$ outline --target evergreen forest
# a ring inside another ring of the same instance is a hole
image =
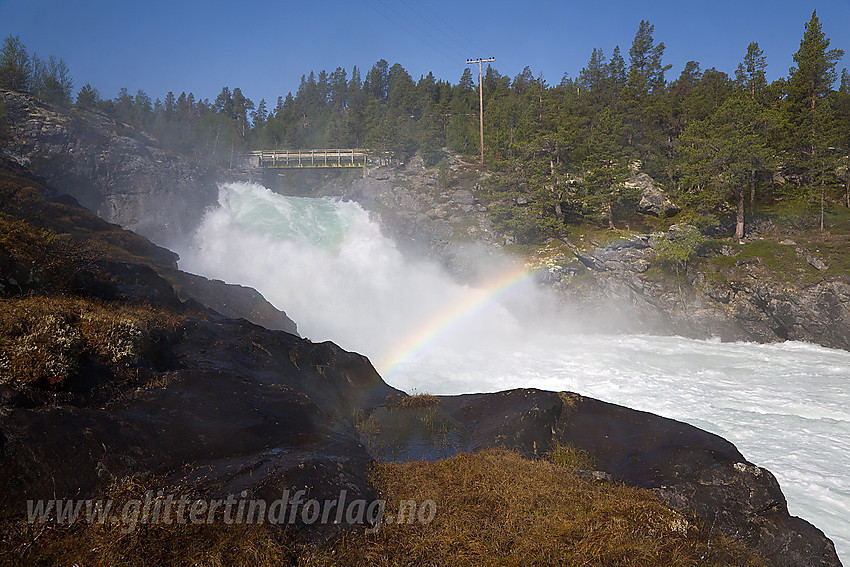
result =
[[[795,64],[781,79],[766,80],[767,58],[757,42],[750,43],[733,76],[695,61],[688,62],[677,78],[668,76],[664,43],[656,40],[652,23],[641,21],[628,50],[593,48],[589,61],[575,78],[565,74],[557,84],[550,84],[527,67],[513,78],[488,65],[483,75],[485,159],[495,196],[527,193],[530,206],[494,208],[502,227],[523,242],[541,242],[572,224],[588,222],[611,227],[632,215],[641,192],[624,183],[639,170],[648,174],[676,200],[694,224],[707,226],[725,214],[737,219],[736,236],[744,236],[743,216],[764,206],[850,207],[850,72],[839,65],[844,51],[830,48],[816,12],[803,26],[799,49],[793,56]],[[196,98],[193,93],[168,93],[161,99],[122,88],[115,98],[105,98],[89,83],[74,91],[72,76],[63,59],[30,56],[18,36],[8,36],[0,48],[0,87],[28,92],[51,104],[102,113],[154,135],[166,148],[205,165],[232,168],[234,157],[256,149],[359,148],[389,152],[401,163],[419,152],[427,166],[445,165],[447,152],[476,158],[479,153],[478,75],[468,66],[454,85],[430,74],[414,79],[400,63],[376,62],[364,75],[360,68],[312,71],[302,76],[298,90],[271,101],[249,99],[238,86],[224,86],[214,100]]]

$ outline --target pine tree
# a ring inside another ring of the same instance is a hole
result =
[[[322,108],[326,107],[330,98],[330,86],[327,72],[323,68],[318,75],[317,82],[317,103]]]
[[[389,109],[393,114],[410,116],[414,112],[415,98],[415,85],[410,75],[400,64],[396,63],[388,70],[388,93],[387,97]]]
[[[99,93],[87,82],[80,90],[77,95],[76,104],[79,108],[95,109],[100,101]]]
[[[116,115],[117,119],[126,122],[131,122],[132,118],[133,97],[129,93],[127,87],[122,87],[114,101]]]
[[[260,129],[265,125],[268,112],[267,111],[265,99],[263,97],[258,104],[256,110],[252,113],[253,127],[256,129]]]
[[[387,97],[389,84],[388,81],[388,63],[384,58],[375,63],[366,76],[363,83],[363,91],[380,101],[385,101]]]
[[[533,73],[529,66],[525,66],[522,72],[515,77],[512,84],[512,88],[517,95],[521,96],[531,91],[535,81]]]
[[[164,102],[163,108],[167,118],[171,118],[176,110],[177,105],[173,91],[169,91],[166,95]]]
[[[609,229],[615,229],[614,212],[616,208],[634,199],[634,193],[626,189],[623,184],[628,175],[627,161],[622,154],[623,123],[612,112],[610,108],[606,107],[593,117],[591,129],[585,143],[588,148],[588,154],[583,164],[583,183],[586,189],[586,201],[597,211],[601,218],[606,218]]]
[[[748,45],[747,53],[744,58],[743,62],[739,64],[736,70],[736,83],[738,87],[743,89],[748,92],[750,97],[755,100],[759,98],[767,85],[765,71],[767,67],[766,59],[757,42],[753,42]]]
[[[458,84],[458,88],[461,93],[466,93],[474,91],[476,88],[476,84],[474,81],[471,71],[468,66],[464,70]]]
[[[234,102],[229,88],[225,86],[216,98],[213,107],[214,111],[219,114],[222,114],[233,119],[234,115]]]
[[[337,67],[335,71],[330,76],[330,101],[331,109],[336,112],[341,112],[348,104],[348,87],[346,70],[341,67]]]
[[[587,66],[580,71],[579,80],[583,88],[589,92],[599,92],[603,90],[607,84],[608,72],[605,57],[601,49],[594,48]]]
[[[680,152],[679,171],[683,187],[691,204],[700,209],[711,211],[717,210],[731,193],[736,205],[736,239],[744,238],[745,231],[745,198],[748,188],[753,192],[761,172],[771,171],[775,164],[775,153],[768,145],[768,137],[775,123],[770,110],[741,95],[729,97],[710,118],[692,123],[680,137]]]
[[[191,91],[186,97],[185,102],[185,115],[187,120],[190,121],[197,117],[199,113],[196,103],[194,95]],[[179,102],[178,98],[178,109],[180,109]]]
[[[612,89],[612,93],[615,98],[619,98],[621,92],[626,84],[628,77],[625,62],[621,54],[619,46],[615,46],[613,53],[607,67],[607,72]]]
[[[233,116],[236,122],[243,140],[245,139],[247,133],[249,112],[254,109],[255,105],[251,100],[243,95],[240,87],[233,88],[232,96],[233,104]]]
[[[139,89],[134,97],[132,106],[131,115],[132,123],[139,128],[146,128],[148,125],[152,116],[153,108],[151,99],[143,90]]]
[[[661,90],[665,85],[664,73],[673,66],[669,65],[662,65],[662,60],[665,49],[663,41],[655,46],[653,36],[654,26],[642,19],[630,50],[630,65],[628,83],[638,96],[647,92]]]
[[[64,105],[70,105],[73,88],[73,84],[68,67],[63,60],[51,55],[46,61],[33,54],[31,62],[31,75],[29,83],[29,92],[40,99],[53,104]]]
[[[830,41],[823,32],[815,10],[811,19],[805,26],[805,32],[798,51],[793,56],[796,66],[791,68],[788,83],[788,103],[789,119],[794,129],[793,138],[803,150],[808,152],[810,158],[814,158],[818,139],[817,127],[819,107],[837,79],[836,64],[845,53],[840,49],[829,49]]]
[[[0,88],[4,88],[17,91],[24,92],[28,91],[31,74],[31,66],[30,59],[23,44],[20,40],[19,36],[10,36],[3,41],[2,48],[0,48]]]

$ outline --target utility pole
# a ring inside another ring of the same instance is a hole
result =
[[[479,91],[480,125],[480,163],[482,170],[484,165],[484,137],[483,114],[483,80],[482,63],[495,61],[495,58],[492,57],[487,59],[468,59],[466,64],[478,64],[479,70]]]

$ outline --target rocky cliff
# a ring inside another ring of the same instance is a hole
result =
[[[574,259],[551,264],[541,272],[541,280],[559,291],[583,312],[593,314],[596,320],[620,330],[638,330],[677,334],[697,338],[719,337],[723,340],[767,342],[786,340],[807,341],[834,348],[850,349],[850,278],[843,260],[844,237],[827,235],[814,242],[797,242],[784,237],[754,238],[745,243],[704,240],[692,226],[675,225],[667,232],[621,238],[603,246],[589,247],[584,251],[572,245]],[[691,258],[671,266],[665,259],[665,247],[682,239],[688,232],[696,237],[684,252]],[[827,265],[824,257],[833,257],[832,265]],[[829,256],[831,248],[839,253]]]
[[[200,169],[177,156],[165,152],[153,138],[125,124],[119,123],[103,114],[82,109],[60,110],[51,107],[28,95],[0,89],[0,99],[5,110],[3,138],[0,151],[46,181],[52,190],[73,196],[78,202],[104,219],[144,235],[161,244],[166,244],[191,230],[197,218],[197,212],[215,203],[218,195],[214,172]]]
[[[0,190],[0,331],[0,484],[7,495],[0,508],[5,515],[23,513],[27,499],[93,497],[123,478],[142,478],[149,487],[213,498],[239,493],[273,501],[286,488],[306,488],[313,499],[335,498],[343,489],[352,497],[374,498],[368,467],[377,455],[371,432],[361,427],[365,416],[391,413],[388,402],[406,397],[383,382],[367,359],[329,343],[315,344],[284,331],[269,330],[235,315],[294,332],[294,324],[251,292],[178,272],[174,254],[95,216],[15,164],[2,160]],[[455,429],[461,442],[448,451],[503,446],[533,457],[559,441],[591,453],[599,470],[587,473],[593,478],[617,480],[653,490],[669,504],[762,552],[770,565],[839,565],[832,543],[807,522],[789,516],[780,490],[770,473],[746,461],[729,442],[684,424],[572,394],[521,390],[505,393],[441,398],[435,411]],[[340,526],[298,526],[306,537],[323,540]],[[27,145],[19,140],[3,151],[20,163],[39,154],[19,151]],[[36,140],[45,135],[50,110],[41,108],[32,119],[41,124]],[[476,204],[463,193],[450,196],[453,210]],[[56,138],[63,141],[73,127],[59,123]],[[60,155],[50,149],[48,163]]]

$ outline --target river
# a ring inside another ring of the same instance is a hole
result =
[[[481,280],[473,285],[460,285],[435,262],[406,258],[367,213],[355,203],[281,196],[259,185],[234,183],[220,187],[219,206],[206,212],[192,240],[180,249],[180,269],[254,287],[297,322],[301,335],[314,341],[331,340],[345,348],[367,355],[388,383],[403,390],[441,394],[488,392],[520,387],[565,390],[684,421],[720,435],[734,443],[747,459],[772,471],[780,482],[791,512],[815,524],[834,541],[840,557],[850,560],[850,390],[850,353],[795,341],[766,345],[643,335],[598,335],[581,333],[582,322],[558,310],[555,302],[536,286],[534,276],[510,259],[491,255],[477,259]]]

